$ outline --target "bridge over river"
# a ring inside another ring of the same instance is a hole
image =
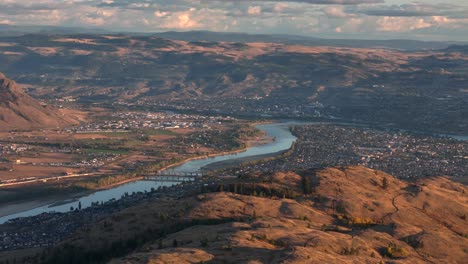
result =
[[[144,175],[144,180],[149,181],[160,181],[177,182],[190,181],[194,181],[195,179],[203,177],[205,175],[200,171],[190,172],[186,172],[170,170],[164,170],[166,171],[162,171],[155,173],[157,174],[150,174]]]

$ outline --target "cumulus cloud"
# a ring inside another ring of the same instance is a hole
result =
[[[197,22],[191,19],[189,14],[185,13],[177,16],[177,25],[172,27],[184,29],[191,28],[195,27],[197,24]]]
[[[280,13],[288,9],[289,7],[287,3],[278,3],[274,5],[273,10],[278,13]]]
[[[419,31],[429,29],[439,30],[448,29],[460,29],[468,27],[468,19],[454,19],[442,16],[432,16],[430,17],[382,17],[378,18],[376,22],[377,28],[380,31],[400,32]]]
[[[431,27],[431,23],[427,22],[425,19],[421,18],[394,17],[393,17],[386,16],[378,19],[376,23],[378,31],[389,31],[400,32]]]
[[[322,10],[328,17],[335,18],[345,18],[351,15],[347,13],[346,13],[343,7],[339,6],[330,6],[332,7],[327,7],[322,9]]]
[[[160,17],[165,17],[169,15],[169,12],[163,12],[158,10],[154,12],[154,15],[157,17],[162,18]]]
[[[247,12],[248,14],[253,16],[257,15],[261,15],[262,13],[262,8],[259,6],[249,6]]]
[[[0,25],[11,25],[14,23],[12,21],[5,19],[0,19]]]
[[[413,37],[412,33],[424,31],[427,37],[436,32],[440,35],[446,34],[447,38],[460,39],[468,35],[468,7],[454,5],[456,0],[448,0],[443,4],[435,4],[430,0],[420,0],[409,4],[388,5],[396,0],[357,0],[258,0],[254,1],[240,0],[33,0],[0,0],[0,24],[35,25],[52,25],[90,27],[97,27],[119,31],[144,31],[149,32],[171,30],[197,30],[230,31],[254,33],[280,33],[333,37],[333,36],[359,38],[401,37],[406,36]]]

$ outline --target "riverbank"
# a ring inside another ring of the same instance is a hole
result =
[[[290,154],[294,150],[295,142],[294,142],[289,149],[276,152],[259,155],[255,155],[251,156],[228,160],[212,163],[208,165],[201,168],[202,170],[211,171],[216,171],[236,167],[242,164],[250,164],[256,162],[263,162],[274,159],[282,157]]]
[[[223,161],[216,162],[203,167],[202,166],[202,170],[209,170],[207,171],[225,169],[237,166],[246,163],[260,161],[271,158],[274,158],[282,155],[288,152],[288,150],[284,150],[286,151],[281,151],[267,154],[245,157]]]
[[[18,213],[24,211],[30,210],[36,208],[48,205],[53,203],[57,199],[45,199],[41,200],[37,200],[24,202],[7,204],[0,207],[0,217],[2,217]]]
[[[99,188],[60,195],[54,195],[47,197],[34,198],[34,200],[25,200],[17,203],[13,202],[3,204],[0,208],[0,217],[2,217],[41,207],[52,205],[58,205],[77,200],[82,197],[90,195],[98,192],[115,188],[126,184],[143,180],[143,177],[134,177]],[[261,135],[249,139],[242,142],[243,147],[235,150],[215,153],[209,155],[205,155],[188,158],[161,168],[160,170],[168,170],[170,169],[191,161],[198,160],[220,156],[231,155],[243,152],[252,147],[273,142],[273,138],[267,136],[267,132],[263,131]],[[248,125],[254,126],[258,125],[258,123],[252,123]]]
[[[160,169],[162,171],[177,167],[188,162],[192,161],[221,156],[231,155],[244,152],[250,148],[256,146],[262,145],[274,142],[275,139],[273,137],[269,137],[265,131],[261,131],[263,135],[259,138],[250,139],[243,142],[242,141],[243,147],[235,150],[229,151],[220,152],[206,155],[189,158],[170,165],[164,167]],[[250,123],[249,125],[254,127],[258,125],[265,124],[269,124],[272,122],[258,122],[254,123]]]
[[[0,217],[2,217],[18,213],[24,211],[31,210],[40,207],[52,205],[55,206],[61,204],[65,201],[75,200],[99,191],[107,190],[129,183],[136,181],[143,180],[143,177],[137,177],[129,179],[120,182],[114,183],[110,185],[97,189],[83,191],[72,193],[65,194],[55,195],[49,197],[41,198],[34,198],[34,200],[27,200],[19,202],[12,202],[3,204],[0,208]]]
[[[80,197],[88,195],[94,192],[94,190],[90,191],[84,191],[71,194],[63,194],[42,198],[37,199],[18,202],[12,202],[4,204],[0,207],[0,217],[2,217],[41,207],[51,205],[57,203],[66,199],[70,200],[77,199]],[[109,188],[113,188],[110,185]]]

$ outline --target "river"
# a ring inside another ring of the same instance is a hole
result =
[[[120,185],[110,189],[98,191],[86,196],[74,199],[58,201],[50,204],[22,211],[19,205],[14,209],[15,205],[11,205],[10,211],[21,211],[0,217],[0,224],[4,223],[9,220],[20,217],[34,216],[47,212],[65,212],[70,211],[70,207],[77,208],[80,201],[82,208],[90,207],[93,202],[108,201],[112,199],[120,199],[126,193],[150,191],[152,188],[156,189],[161,186],[169,186],[175,184],[167,182],[147,181],[141,180]],[[281,152],[289,149],[297,138],[290,133],[289,126],[294,123],[274,123],[272,124],[264,124],[256,125],[257,128],[266,133],[267,136],[275,139],[273,141],[262,145],[253,146],[242,152],[214,157],[204,158],[188,161],[176,167],[171,168],[171,170],[182,172],[193,172],[198,171],[202,168],[210,164],[226,161]]]
[[[288,150],[297,138],[289,131],[289,126],[294,125],[321,124],[318,122],[304,122],[286,121],[288,122],[255,125],[257,128],[266,133],[267,136],[274,138],[274,141],[261,145],[253,146],[242,152],[231,154],[192,160],[170,169],[179,172],[191,172],[200,171],[202,168],[212,164],[238,160],[258,156],[259,159],[265,155],[277,153]],[[16,213],[11,214],[0,217],[0,224],[14,218],[32,216],[47,212],[67,212],[72,207],[76,208],[81,201],[82,208],[90,207],[93,202],[108,201],[112,199],[119,199],[126,193],[150,191],[152,188],[156,189],[161,186],[169,186],[176,183],[149,181],[140,180],[120,185],[110,189],[99,191],[83,197],[75,199],[58,201],[47,205],[21,211],[20,206],[15,210],[15,205],[11,205],[10,211],[16,211]],[[448,137],[464,141],[468,140],[468,136],[458,136],[439,134],[431,134],[434,135]],[[338,123],[337,124],[355,126],[358,124]]]

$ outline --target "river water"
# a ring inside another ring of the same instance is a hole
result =
[[[55,203],[27,210],[6,216],[0,217],[0,224],[4,223],[9,220],[20,217],[34,216],[47,212],[69,212],[71,207],[77,208],[80,201],[83,208],[89,207],[94,202],[105,202],[114,199],[120,199],[126,193],[150,191],[152,188],[156,189],[161,186],[169,186],[176,183],[152,181],[136,181],[128,183],[109,189],[96,192],[80,198],[70,200],[56,201]],[[192,172],[199,171],[201,168],[210,164],[224,161],[274,153],[289,149],[296,139],[290,132],[289,127],[292,123],[275,123],[273,124],[265,124],[257,125],[256,127],[266,133],[268,137],[273,137],[275,141],[265,144],[251,147],[242,152],[220,156],[205,158],[189,161],[171,169],[180,172]]]
[[[202,168],[210,164],[229,160],[233,160],[248,157],[261,155],[274,153],[289,149],[296,139],[291,133],[288,126],[294,123],[275,123],[273,124],[264,124],[258,125],[255,127],[265,132],[266,132],[268,136],[274,138],[273,142],[261,145],[250,147],[245,151],[238,153],[207,158],[190,161],[185,163],[180,166],[173,168],[175,171],[190,172],[198,171]]]

